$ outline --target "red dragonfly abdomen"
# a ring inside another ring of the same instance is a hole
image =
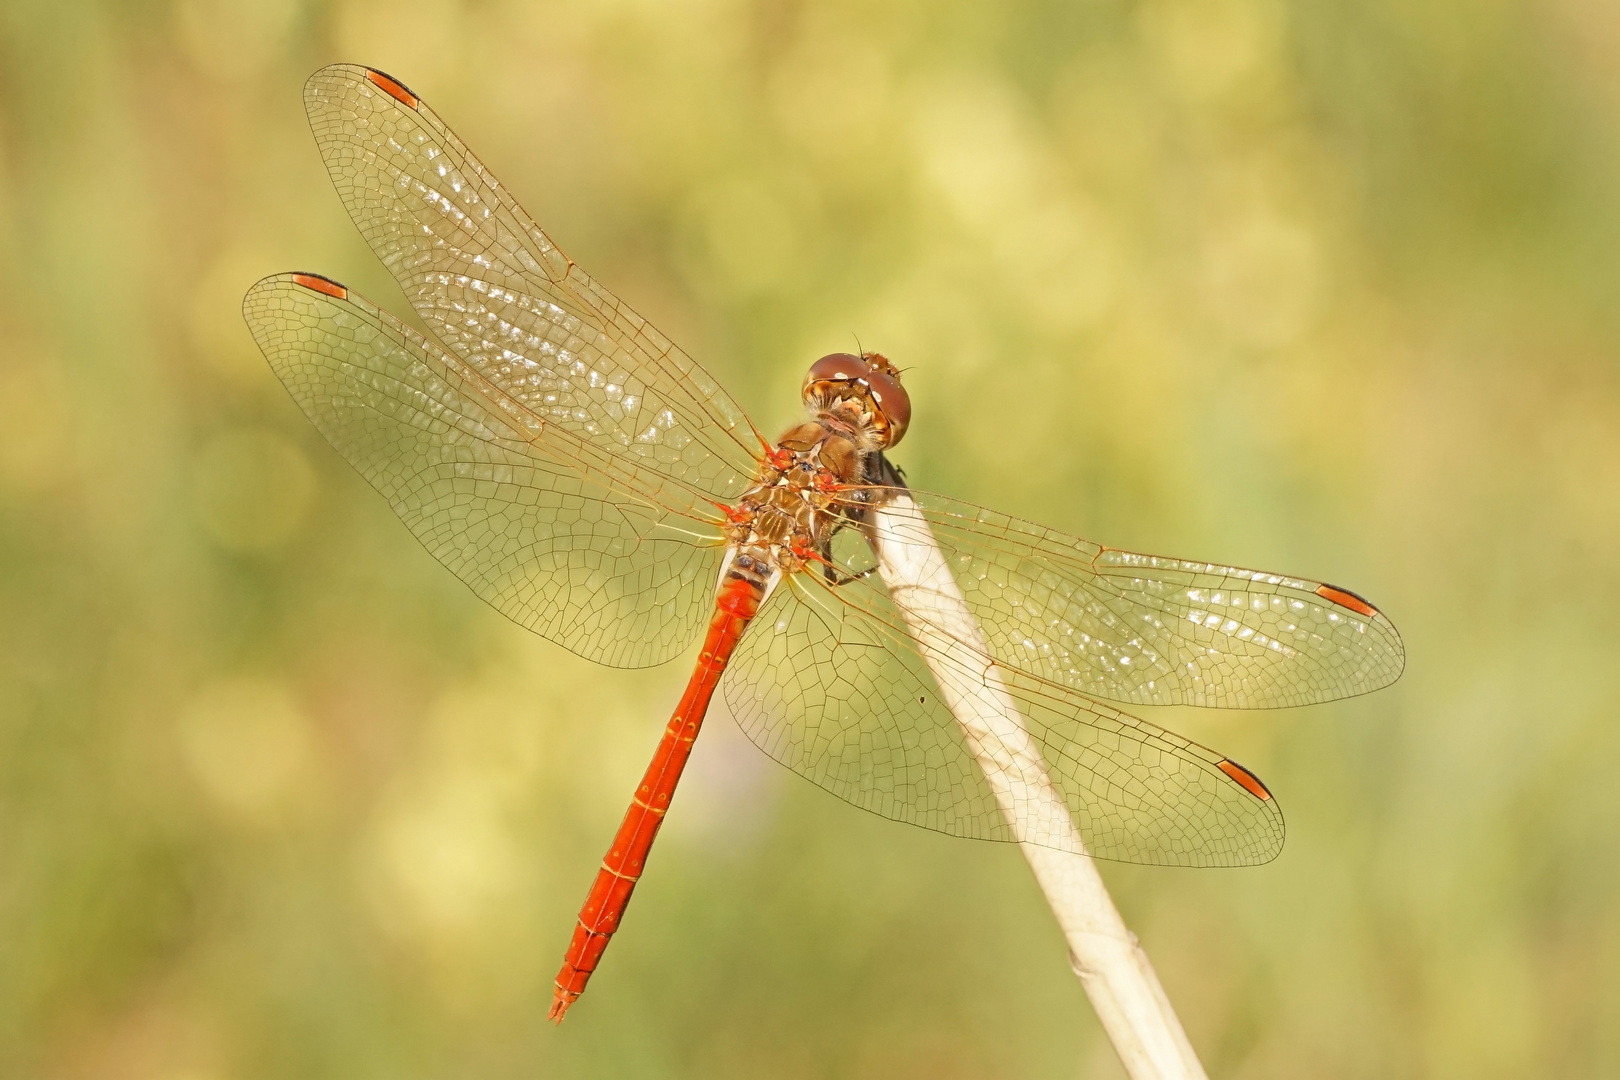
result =
[[[713,693],[739,639],[760,606],[762,589],[747,579],[728,577],[721,588],[697,665],[597,875],[581,911],[555,987],[549,1018],[560,1023],[569,1006],[580,996],[620,922],[692,748]]]

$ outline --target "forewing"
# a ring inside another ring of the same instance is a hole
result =
[[[700,500],[655,471],[596,451],[595,445],[529,411],[475,371],[361,298],[318,276],[285,274],[263,279],[247,293],[243,314],[271,365],[310,420],[380,493],[428,550],[484,599],[518,623],[592,660],[625,668],[660,663],[685,646],[701,626],[718,571],[720,540]]]
[[[963,502],[913,490],[910,494],[931,528],[998,662],[1049,683],[1105,699],[1136,704],[1185,704],[1231,708],[1262,708],[1306,705],[1370,692],[1394,682],[1404,667],[1404,645],[1391,621],[1348,590],[1292,576],[1117,550]]]
[[[843,799],[876,814],[958,836],[1009,841],[1017,838],[939,690],[882,586],[869,579],[835,586],[806,572],[786,579],[744,635],[723,682],[727,703],[749,738],[773,758]],[[1071,812],[1074,828],[1032,833],[1027,840],[1055,848],[1077,851],[1112,860],[1162,865],[1225,866],[1267,862],[1281,850],[1285,828],[1276,802],[1244,771],[1212,751],[1078,694],[1008,671],[1004,680],[1044,758],[1047,773]],[[965,656],[950,678],[982,678],[984,668]]]
[[[449,351],[536,414],[618,455],[655,462],[668,475],[729,502],[746,488],[754,469],[754,443],[744,413],[698,364],[569,260],[437,115],[398,82],[372,69],[342,64],[320,69],[305,85],[305,103],[322,157],[353,221],[400,284],[416,311]]]

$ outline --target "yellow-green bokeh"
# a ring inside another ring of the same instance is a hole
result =
[[[1122,546],[1298,572],[1364,592],[1402,628],[1410,667],[1394,689],[1336,706],[1258,714],[1165,711],[1150,717],[1221,749],[1263,775],[1289,815],[1290,842],[1274,865],[1231,873],[1104,868],[1213,1077],[1606,1077],[1620,1072],[1620,570],[1620,14],[1604,0],[1180,0],[1065,2],[218,0],[104,4],[8,0],[0,15],[0,1076],[47,1080],[598,1077],[1100,1077],[1121,1076],[1017,851],[946,839],[869,817],[792,778],[715,716],[628,919],[590,993],[556,1031],[542,1020],[577,905],[686,673],[600,670],[503,622],[438,566],[306,422],[258,355],[237,311],[247,285],[273,270],[315,269],[407,311],[331,191],[301,113],[303,78],[335,59],[386,68],[430,101],[576,260],[703,360],[768,431],[790,422],[807,361],[861,341],[904,366],[916,417],[897,459],[914,482]]]

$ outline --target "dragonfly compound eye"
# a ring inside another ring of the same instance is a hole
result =
[[[887,359],[876,353],[855,354],[835,353],[823,357],[814,363],[807,374],[802,394],[807,402],[819,399],[823,401],[858,400],[872,416],[875,432],[883,449],[891,448],[900,440],[909,424],[910,410],[909,396],[900,384],[899,372]]]
[[[877,406],[877,413],[886,423],[885,448],[891,448],[901,440],[909,425],[911,407],[908,394],[901,385],[898,371],[884,358],[876,354],[868,354],[868,358],[882,364],[875,364],[866,381],[872,398]]]

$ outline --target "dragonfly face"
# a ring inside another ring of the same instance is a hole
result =
[[[909,396],[900,384],[900,372],[882,355],[875,353],[835,353],[823,357],[812,366],[806,377],[803,393],[806,403],[814,410],[838,424],[848,424],[859,445],[870,443],[866,448],[879,450],[892,448],[901,440],[909,424],[910,410]]]

